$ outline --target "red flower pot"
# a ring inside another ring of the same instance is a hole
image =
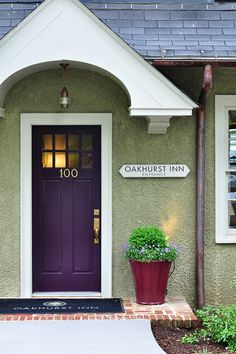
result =
[[[142,262],[130,260],[130,263],[134,281],[135,285],[136,298],[136,302],[142,304],[161,304],[165,302],[165,298],[168,279],[171,263],[170,261],[162,261]]]

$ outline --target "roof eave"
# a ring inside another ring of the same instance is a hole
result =
[[[232,57],[228,58],[224,57],[220,58],[208,57],[203,58],[189,57],[188,58],[184,57],[180,57],[176,58],[171,57],[167,58],[146,58],[146,60],[156,67],[165,66],[179,66],[188,67],[192,66],[201,67],[211,63],[212,66],[219,67],[232,67],[236,66],[236,57]]]

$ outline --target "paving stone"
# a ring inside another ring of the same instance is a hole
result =
[[[197,320],[190,307],[184,298],[180,300],[173,298],[167,299],[165,303],[161,305],[140,305],[129,299],[124,301],[125,313],[115,314],[103,314],[99,313],[87,314],[41,314],[3,315],[5,314],[0,315],[0,321],[40,321],[53,320],[57,321],[74,320],[115,320],[146,319],[150,319],[150,320],[171,326],[176,326],[176,321],[183,327],[196,326]],[[154,52],[150,52],[150,57],[152,53],[161,56],[161,51],[156,51]],[[174,55],[169,50],[168,55],[169,56]],[[183,305],[185,309],[184,314],[182,311]]]

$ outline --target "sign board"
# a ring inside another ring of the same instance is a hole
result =
[[[189,173],[190,171],[187,165],[183,164],[142,164],[138,165],[134,164],[130,164],[132,165],[123,165],[120,169],[119,171],[121,175],[125,178],[181,178],[186,177]]]

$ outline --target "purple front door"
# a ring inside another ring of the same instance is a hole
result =
[[[33,136],[32,144],[33,180],[33,223],[32,227],[33,235],[33,292],[97,291],[101,291],[101,175],[101,132],[99,126],[34,126],[32,130]]]

